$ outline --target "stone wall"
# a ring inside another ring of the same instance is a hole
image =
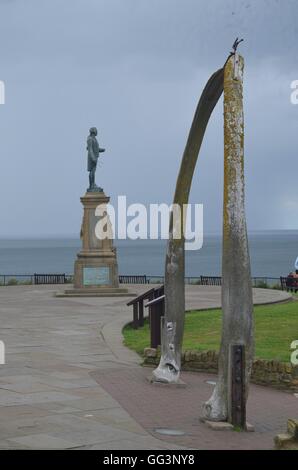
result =
[[[289,419],[287,423],[287,433],[277,435],[274,440],[275,444],[275,448],[279,450],[281,449],[284,450],[298,450],[298,420],[294,419]]]
[[[251,379],[252,382],[257,384],[270,386],[275,388],[298,392],[298,366],[294,367],[289,363],[284,363],[276,361],[269,361],[258,359],[253,362],[253,369]],[[185,351],[182,355],[182,370],[204,372],[217,373],[218,357],[218,353],[214,351],[206,351],[202,352],[192,351]],[[144,349],[144,365],[158,365],[160,354],[159,350],[148,348]]]

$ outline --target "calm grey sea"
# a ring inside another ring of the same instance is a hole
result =
[[[48,239],[0,240],[0,274],[62,273],[73,273],[73,265],[76,254],[80,247],[80,240],[68,238],[70,239]],[[279,277],[294,269],[294,263],[298,253],[298,231],[268,231],[249,233],[249,239],[252,269],[252,276],[258,276]],[[115,242],[118,252],[119,274],[136,274],[163,275],[166,242],[162,240],[150,241],[140,240],[136,241],[123,240]],[[203,248],[198,251],[188,251],[186,255],[186,275],[190,276],[209,275],[220,275],[221,269],[221,235],[205,234]]]

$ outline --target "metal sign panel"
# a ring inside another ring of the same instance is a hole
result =
[[[83,268],[83,282],[84,286],[94,286],[109,285],[110,283],[110,271],[109,267],[103,267],[105,266],[101,267],[87,267]]]

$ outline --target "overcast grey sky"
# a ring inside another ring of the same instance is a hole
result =
[[[79,198],[86,190],[88,175],[86,169],[86,139],[90,125],[99,127],[99,144],[107,149],[96,179],[114,203],[118,195],[126,195],[129,202],[171,202],[180,161],[195,108],[203,87],[210,75],[223,64],[236,36],[245,37],[240,49],[245,59],[245,153],[247,218],[249,229],[298,229],[298,174],[297,151],[298,107],[290,103],[290,83],[298,78],[298,0],[59,0],[0,0],[0,78],[6,85],[6,104],[0,106],[0,149],[1,161],[0,184],[0,237],[11,236],[15,237],[78,234],[82,214]],[[222,100],[210,121],[202,148],[191,191],[191,202],[204,203],[204,230],[221,230],[222,215],[223,138]]]

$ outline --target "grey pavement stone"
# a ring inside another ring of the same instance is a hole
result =
[[[47,392],[42,392],[28,393],[23,395],[21,394],[7,391],[7,394],[4,390],[0,390],[0,405],[9,405],[7,406],[18,404],[30,405],[31,404],[36,404],[55,401],[60,401],[73,400],[78,398],[77,396],[55,391]]]
[[[0,390],[4,390],[13,391],[20,393],[26,394],[35,392],[50,391],[52,390],[52,388],[42,383],[25,381],[26,382],[10,383],[4,384],[0,384]]]
[[[103,424],[99,422],[93,421],[87,418],[68,414],[64,415],[59,415],[40,418],[38,421],[38,425],[35,429],[39,431],[44,428],[45,432],[46,433],[58,438],[65,439],[78,445],[94,444],[95,443],[116,441],[120,439],[128,439],[132,440],[138,437],[136,433],[124,429],[120,429],[110,425]]]
[[[48,415],[47,409],[41,409],[40,407],[27,405],[16,405],[14,406],[0,406],[0,415],[2,423],[8,420],[11,421],[17,419],[21,419],[27,417],[34,418]],[[74,411],[78,411],[75,408]]]
[[[54,437],[48,434],[44,434],[40,433],[41,434],[35,434],[14,438],[8,440],[12,445],[17,444],[21,445],[28,449],[43,449],[41,450],[50,449],[70,449],[76,447],[77,445],[62,438]]]
[[[162,442],[150,436],[142,437],[144,436],[139,436],[133,440],[125,439],[118,441],[114,441],[102,443],[97,443],[84,447],[85,450],[117,450],[121,449],[130,450],[182,450],[187,448],[176,444],[172,444],[167,442]],[[80,447],[77,449],[81,449]]]

